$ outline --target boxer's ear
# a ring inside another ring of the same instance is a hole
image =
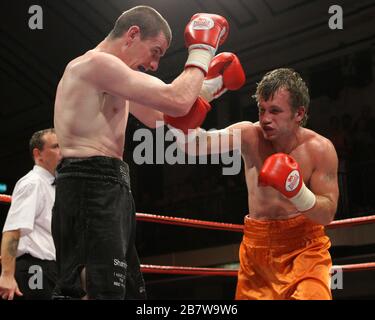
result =
[[[298,107],[296,112],[295,113],[295,118],[298,123],[300,123],[304,117],[306,112],[306,108],[303,106],[299,106],[301,107]]]
[[[137,38],[138,37],[140,37],[141,32],[139,26],[132,26],[128,29],[127,34],[127,35],[130,41],[135,41],[133,40]]]

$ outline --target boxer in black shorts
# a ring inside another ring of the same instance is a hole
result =
[[[193,16],[185,29],[185,42],[189,52],[184,71],[175,79],[167,84],[145,72],[158,70],[160,59],[170,46],[172,35],[169,25],[157,11],[147,6],[137,6],[126,11],[118,18],[108,36],[94,48],[69,62],[57,87],[54,112],[54,121],[63,161],[58,171],[53,229],[59,273],[56,291],[56,296],[86,297],[90,299],[144,297],[144,287],[139,271],[139,264],[134,247],[134,206],[130,191],[127,167],[122,161],[125,149],[125,136],[129,112],[148,127],[153,128],[164,119],[164,114],[175,117],[188,116],[198,125],[210,108],[198,98],[206,74],[217,49],[225,40],[228,34],[229,26],[225,18],[214,14],[199,13]]]
[[[139,261],[135,247],[135,208],[130,186],[129,171],[126,163],[118,159],[99,156],[85,158],[64,158],[57,169],[56,189],[58,190],[53,211],[52,232],[56,248],[58,253],[57,257],[60,277],[54,294],[55,298],[62,297],[81,298],[87,294],[92,299],[142,299],[146,297],[144,282],[141,274]],[[85,283],[82,285],[81,272],[85,268]]]

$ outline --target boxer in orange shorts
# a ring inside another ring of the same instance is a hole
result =
[[[334,146],[329,140],[315,132],[305,128],[310,100],[307,86],[298,73],[291,69],[281,68],[267,73],[258,85],[255,96],[259,111],[259,123],[240,122],[218,131],[206,131],[200,128],[195,131],[196,138],[182,141],[186,144],[197,144],[197,148],[185,144],[185,150],[199,150],[200,155],[216,150],[223,152],[240,149],[245,165],[245,173],[248,192],[249,215],[245,219],[245,230],[240,249],[240,267],[236,295],[236,299],[331,299],[330,278],[331,258],[329,254],[330,241],[324,231],[324,225],[328,225],[334,218],[339,194],[337,176],[338,159]],[[199,144],[202,139],[207,143],[207,149],[203,150]],[[234,143],[239,132],[241,144]],[[227,144],[220,143],[224,139],[230,140]],[[224,82],[217,81],[218,89]],[[213,139],[220,134],[220,139]]]
[[[262,220],[252,219],[248,215],[245,219],[245,228],[243,240],[240,247],[240,255],[241,267],[239,271],[236,299],[281,299],[324,300],[332,298],[329,286],[330,277],[331,259],[328,250],[330,246],[330,239],[325,235],[323,226],[312,222],[302,214],[293,218],[287,219]]]

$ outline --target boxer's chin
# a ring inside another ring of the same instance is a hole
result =
[[[270,132],[262,130],[263,132],[263,136],[265,140],[272,141],[276,139],[276,134],[274,132]]]

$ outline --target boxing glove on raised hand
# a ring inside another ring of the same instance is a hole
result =
[[[210,64],[209,69],[203,84],[200,94],[206,101],[210,102],[214,99],[219,97],[228,90],[237,90],[241,88],[245,83],[246,79],[244,71],[240,62],[238,58],[235,54],[228,52],[224,52],[215,56],[212,60]]]
[[[223,44],[228,35],[229,29],[229,25],[226,19],[220,15],[204,13],[198,13],[193,15],[190,21],[186,26],[184,35],[185,37],[185,44],[188,48],[189,54],[185,67],[199,67],[206,75],[211,60],[214,56],[219,45]]]
[[[194,129],[201,126],[201,125],[205,119],[207,112],[209,112],[211,108],[210,104],[199,96],[191,108],[188,114],[184,116],[180,117],[175,117],[164,115],[164,121],[175,128],[182,130],[186,134],[188,134],[188,129]]]
[[[306,211],[310,209],[315,205],[316,199],[315,195],[305,186],[298,164],[291,156],[283,153],[276,153],[266,159],[262,167],[258,177],[258,184],[261,186],[271,186],[280,192],[291,201],[300,212]]]

